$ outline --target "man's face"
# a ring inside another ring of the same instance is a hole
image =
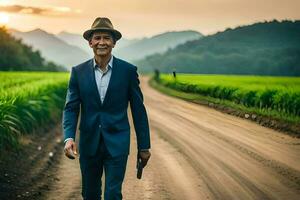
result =
[[[115,46],[113,38],[111,33],[107,32],[94,32],[89,42],[90,47],[92,48],[95,56],[99,56],[103,57],[107,56],[111,54],[112,49]]]

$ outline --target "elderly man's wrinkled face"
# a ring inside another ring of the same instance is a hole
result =
[[[108,56],[111,54],[112,50],[113,47],[114,49],[115,43],[112,34],[108,32],[97,32],[93,33],[89,42],[90,47],[92,48],[95,56],[99,56],[103,57]]]

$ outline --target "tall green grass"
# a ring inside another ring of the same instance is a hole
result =
[[[300,114],[300,78],[292,77],[274,77],[252,76],[208,75],[177,74],[177,78],[173,78],[171,75],[165,74],[161,74],[159,80],[160,83],[168,87],[185,92],[191,93],[195,93],[210,97],[232,101],[232,102],[243,105],[247,107],[256,108],[268,112],[274,111],[278,113],[286,116],[299,118]]]
[[[18,139],[21,134],[30,134],[40,126],[44,126],[50,123],[54,123],[60,119],[64,103],[68,80],[68,73],[35,72],[1,72],[0,75],[0,149],[9,149],[18,147]]]

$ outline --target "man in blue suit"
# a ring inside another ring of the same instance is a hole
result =
[[[138,156],[142,161],[144,167],[150,157],[150,138],[148,120],[146,110],[143,103],[143,96],[139,85],[139,81],[137,71],[137,67],[127,62],[112,56],[111,52],[117,42],[122,36],[120,32],[113,28],[111,21],[107,18],[96,18],[90,29],[84,32],[83,36],[88,42],[94,53],[94,58],[72,68],[63,115],[63,127],[65,146],[64,150],[67,157],[73,158],[77,155],[77,151],[75,141],[75,136],[79,113],[80,110],[80,124],[79,128],[80,132],[79,146],[80,154],[79,158],[82,177],[82,195],[84,200],[97,200],[101,199],[101,187],[102,183],[101,178],[104,170],[105,176],[105,183],[104,200],[117,200],[122,199],[122,195],[121,191],[129,152],[130,140],[130,128],[127,114],[128,102],[130,104],[137,140]]]

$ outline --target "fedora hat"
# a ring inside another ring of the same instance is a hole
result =
[[[97,18],[96,18],[91,27],[91,29],[85,31],[83,34],[84,39],[89,40],[91,36],[92,33],[96,31],[107,31],[112,33],[116,41],[120,39],[122,36],[122,35],[118,30],[114,29],[112,24],[110,20],[108,18],[104,17],[99,17]]]

